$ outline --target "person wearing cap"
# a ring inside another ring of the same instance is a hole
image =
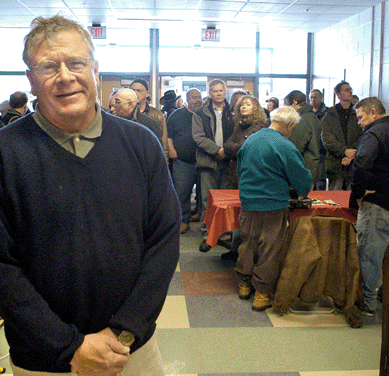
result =
[[[172,113],[177,109],[176,104],[177,100],[182,97],[181,96],[177,96],[174,90],[169,90],[165,92],[163,97],[161,97],[160,102],[161,105],[164,106],[161,111],[165,114],[166,118],[166,122],[167,121]]]
[[[140,108],[140,111],[155,120],[160,127],[162,134],[162,138],[163,148],[168,161],[169,156],[168,137],[167,131],[166,120],[164,115],[161,111],[154,107],[150,106],[147,99],[150,94],[149,89],[147,82],[144,79],[138,78],[131,83],[130,88],[136,92],[138,99],[138,104]]]

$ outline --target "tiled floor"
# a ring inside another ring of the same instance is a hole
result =
[[[233,262],[222,261],[220,255],[227,250],[218,246],[206,253],[199,252],[198,247],[201,241],[201,235],[198,223],[192,223],[190,231],[181,236],[181,255],[179,265],[172,281],[166,302],[158,321],[157,336],[167,375],[173,376],[378,376],[381,339],[381,313],[372,318],[364,318],[364,326],[359,329],[351,329],[341,314],[289,314],[280,317],[270,309],[264,312],[255,312],[251,310],[252,299],[244,302],[238,298]],[[8,352],[2,328],[0,334],[0,358]],[[0,365],[9,369],[8,359],[2,359]]]

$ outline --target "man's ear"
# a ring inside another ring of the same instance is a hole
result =
[[[378,114],[377,110],[373,107],[371,110],[371,112],[370,112],[373,119],[376,120],[378,116]]]
[[[31,89],[31,93],[35,96],[37,96],[35,81],[35,79],[31,70],[27,69],[26,71],[26,75],[30,83]]]
[[[97,60],[95,60],[94,63],[94,73],[96,82],[96,86],[98,86],[100,84],[99,75],[99,64]]]

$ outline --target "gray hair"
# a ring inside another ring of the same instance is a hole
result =
[[[284,124],[288,124],[292,122],[295,126],[300,120],[300,117],[298,113],[291,107],[286,106],[286,107],[279,108],[271,112],[270,115],[271,121]]]
[[[193,88],[189,89],[186,93],[186,98],[188,101],[190,93],[192,92],[196,92],[200,94],[201,97],[201,91],[199,89],[195,88]]]
[[[49,39],[61,32],[76,31],[85,42],[89,51],[91,58],[94,59],[95,48],[91,37],[88,31],[84,29],[82,25],[61,15],[58,14],[50,18],[38,17],[31,22],[31,31],[24,37],[24,43],[23,60],[28,67],[31,68],[33,63],[32,60],[32,55],[43,41]]]
[[[223,87],[226,91],[226,85],[224,81],[219,79],[213,79],[215,80],[211,80],[208,84],[208,92],[211,92],[213,86],[220,84],[224,86]]]

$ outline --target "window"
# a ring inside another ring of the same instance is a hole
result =
[[[304,31],[298,31],[286,32],[282,29],[273,28],[269,28],[269,30],[261,31],[260,34],[259,72],[262,74],[270,73],[279,74],[306,74],[307,70],[307,33]]]
[[[256,34],[253,28],[249,30],[241,28],[242,26],[230,25],[226,28],[220,27],[220,42],[201,42],[201,27],[188,26],[181,34],[178,30],[160,29],[159,72],[182,72],[205,73],[255,73],[255,48]]]
[[[148,72],[150,68],[149,29],[107,29],[107,39],[95,39],[94,42],[96,50],[96,58],[99,62],[99,72]]]

